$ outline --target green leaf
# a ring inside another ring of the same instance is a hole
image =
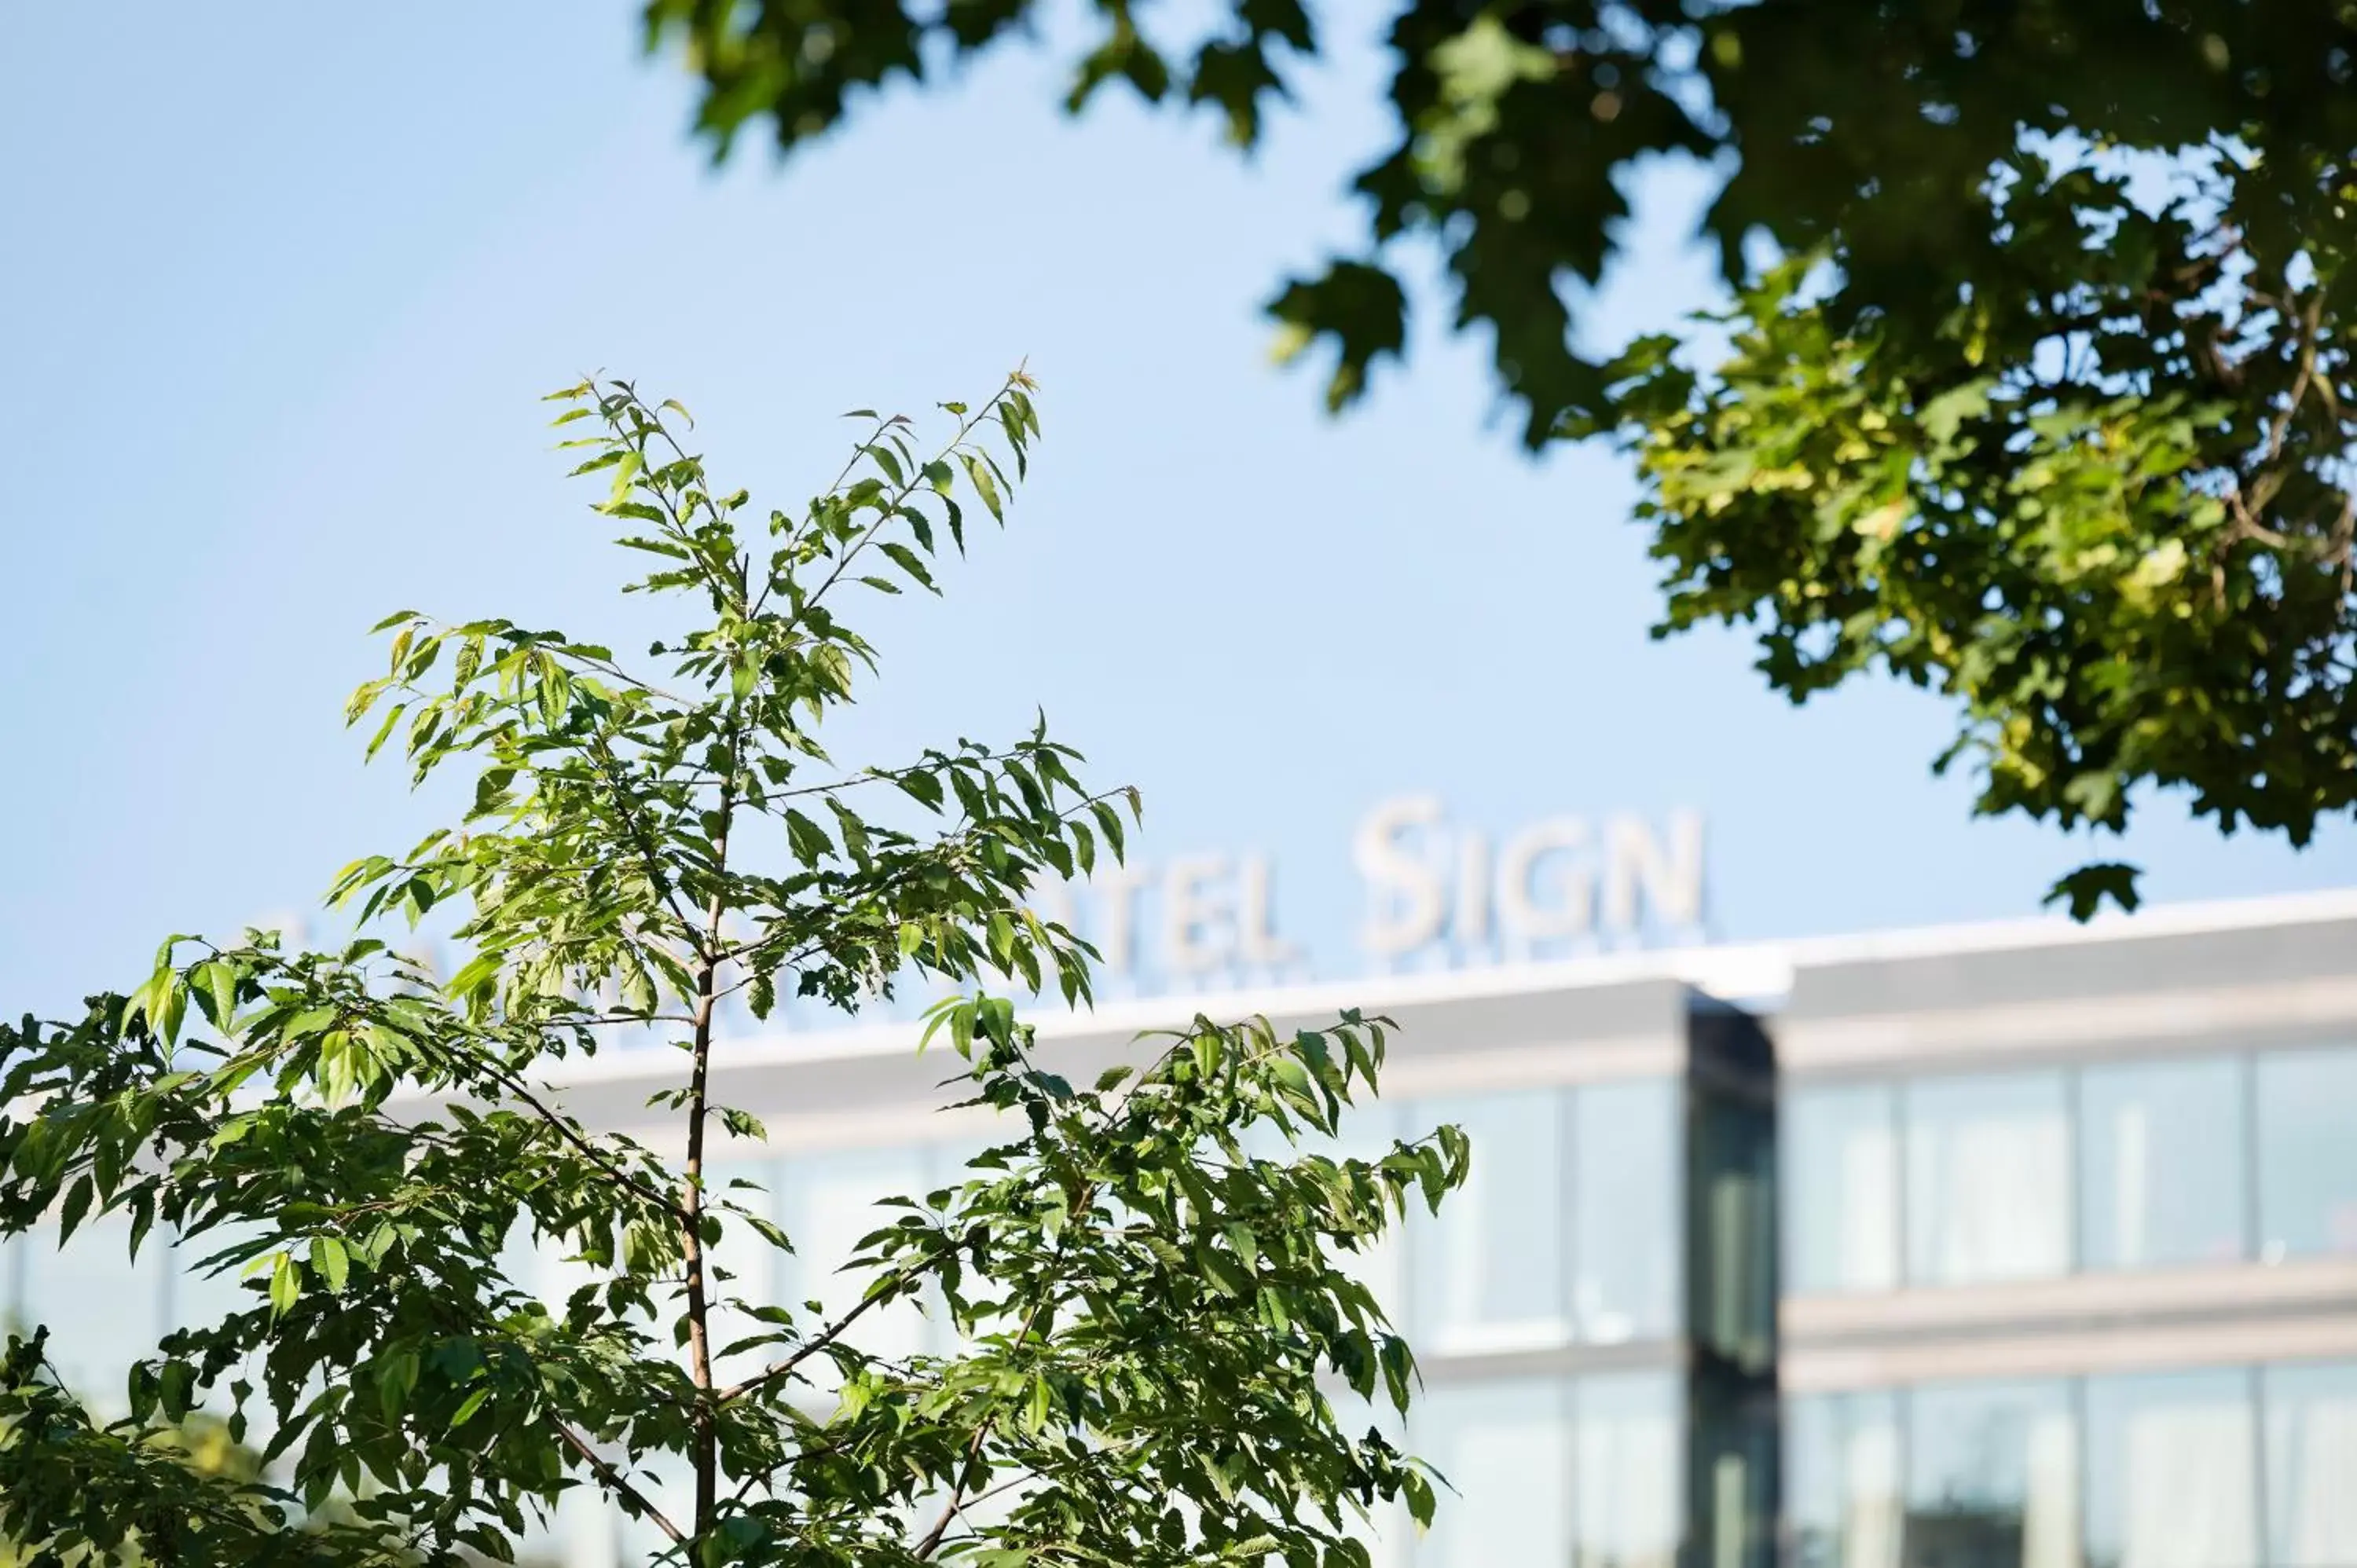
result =
[[[905,546],[893,542],[879,542],[878,548],[919,585],[938,595],[940,590],[916,553]]]
[[[834,846],[823,829],[799,810],[789,809],[785,813],[790,846],[797,860],[804,865],[813,865],[834,855]]]
[[[2093,918],[2108,900],[2123,912],[2134,911],[2141,901],[2137,885],[2141,871],[2134,865],[2121,863],[2096,863],[2083,866],[2057,880],[2042,900],[2048,906],[2065,901],[2072,918],[2083,922]]]
[[[970,482],[995,521],[1004,523],[1003,505],[994,478],[985,464],[971,455],[961,455]]]
[[[349,1256],[343,1241],[332,1236],[315,1237],[310,1244],[311,1267],[325,1282],[331,1294],[341,1294],[345,1288],[349,1273]]]

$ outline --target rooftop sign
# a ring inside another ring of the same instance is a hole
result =
[[[1453,825],[1440,799],[1418,794],[1381,802],[1359,820],[1349,850],[1361,886],[1358,945],[1365,968],[1536,956],[1695,933],[1704,920],[1703,822],[1694,811],[1674,811],[1658,822],[1634,814],[1547,817],[1503,835]],[[1034,905],[1042,918],[1065,923],[1100,949],[1108,977],[1149,988],[1158,980],[1189,985],[1241,974],[1297,972],[1310,957],[1282,931],[1274,898],[1275,868],[1270,855],[1255,854],[1188,855],[1110,868],[1080,887],[1046,887]]]

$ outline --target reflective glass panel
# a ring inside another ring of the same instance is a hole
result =
[[[1567,1337],[1562,1097],[1551,1090],[1469,1100],[1425,1102],[1407,1109],[1409,1124],[1421,1128],[1452,1122],[1462,1126],[1472,1143],[1468,1184],[1447,1199],[1437,1219],[1417,1208],[1410,1242],[1415,1335],[1419,1349],[1433,1353],[1533,1348],[1562,1343]]]
[[[1786,1503],[1798,1568],[1896,1568],[1900,1537],[1900,1435],[1898,1395],[1878,1391],[1797,1397],[1787,1402],[1783,1466]]]
[[[2090,1068],[2080,1083],[2080,1191],[2083,1247],[2086,1267],[2102,1269],[2233,1262],[2244,1255],[2247,1209],[2243,1064],[2232,1058]]]
[[[1778,1202],[1784,1236],[1785,1289],[1798,1294],[1893,1290],[1899,1283],[1899,1193],[1897,1117],[1894,1091],[1887,1085],[1851,1085],[1792,1090],[1781,1108],[1783,1190]]]
[[[1680,1222],[1681,1089],[1667,1079],[1584,1086],[1573,1095],[1573,1299],[1579,1337],[1604,1344],[1676,1334],[1683,1226]]]
[[[1559,1380],[1532,1380],[1510,1382],[1434,1387],[1420,1396],[1412,1412],[1414,1450],[1437,1468],[1455,1491],[1440,1487],[1434,1526],[1414,1547],[1415,1568],[1563,1568],[1571,1562],[1572,1441],[1568,1388]]]
[[[2061,1382],[1960,1382],[1921,1387],[1908,1395],[1907,1504],[1901,1561],[1910,1568],[2073,1568],[2080,1562],[2076,1431],[2068,1388]]]
[[[1699,1319],[1692,1326],[1693,1335],[1749,1372],[1765,1370],[1772,1359],[1776,1301],[1773,1187],[1774,1121],[1768,1106],[1706,1091],[1697,1094],[1693,1136],[1697,1140],[1692,1179],[1699,1183],[1691,1265],[1701,1273],[1686,1293]]]
[[[2357,1050],[2340,1049],[2262,1056],[2256,1061],[2256,1079],[2262,1247],[2266,1256],[2357,1252]]]
[[[2357,1562],[2357,1364],[2271,1366],[2263,1372],[2263,1396],[2266,1417],[2266,1518],[2272,1568],[2341,1568]]]
[[[2259,1561],[2257,1435],[2249,1370],[2231,1369],[2145,1376],[2090,1379],[2086,1386],[2088,1558],[2090,1568],[2250,1568]]]
[[[1910,1283],[1955,1284],[2049,1276],[2066,1272],[2072,1259],[2068,1132],[2063,1077],[2044,1072],[1929,1080],[1910,1084],[1905,1096],[1907,1136],[1907,1246]]]
[[[1680,1379],[1670,1373],[1643,1372],[1585,1377],[1575,1391],[1577,1499],[1574,1510],[1575,1560],[1579,1568],[1674,1568],[1682,1534],[1683,1390]]]

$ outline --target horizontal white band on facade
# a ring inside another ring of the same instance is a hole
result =
[[[2272,1362],[2357,1358],[2357,1314],[2344,1310],[2328,1314],[2262,1317],[2135,1327],[2094,1326],[2075,1331],[1920,1339],[1866,1347],[1817,1348],[1785,1345],[1779,1359],[1779,1384],[1787,1394],[1834,1392],[1981,1379],[2098,1375]]]
[[[2156,1319],[2294,1311],[2333,1306],[2357,1318],[2357,1259],[2313,1259],[2271,1264],[2243,1263],[2190,1268],[2092,1273],[2042,1280],[1869,1293],[1788,1296],[1779,1305],[1779,1329],[1787,1345],[1808,1349],[1813,1342],[1849,1342],[1868,1336],[1973,1333],[2147,1324]]]
[[[2357,1026],[2357,976],[2330,976],[2294,982],[2052,1000],[1925,1013],[1889,1013],[1816,1020],[1781,1018],[1775,1028],[1779,1066],[1787,1072],[1810,1073],[1953,1059],[1978,1064],[2001,1056],[2023,1057],[2115,1045],[2145,1056],[2175,1041],[2189,1045],[2259,1032]]]
[[[1394,1055],[1383,1072],[1383,1103],[1394,1105],[1423,1099],[1675,1076],[1686,1069],[1684,1044],[1674,1036],[1652,1035],[1417,1056]],[[762,1119],[768,1145],[726,1144],[718,1157],[737,1158],[947,1141],[988,1135],[995,1122],[991,1112],[972,1108],[952,1111],[942,1108],[961,1096],[952,1090],[933,1090],[924,1098],[898,1097],[862,1107],[836,1107],[804,1115],[769,1109],[774,1102],[791,1101],[792,1068],[778,1067],[766,1075],[759,1100],[748,1105]],[[635,1136],[665,1155],[678,1156],[676,1129],[665,1123],[604,1128]]]

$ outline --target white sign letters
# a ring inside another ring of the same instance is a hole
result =
[[[1608,817],[1598,827],[1576,815],[1545,818],[1496,840],[1480,829],[1453,827],[1439,799],[1421,794],[1383,802],[1362,818],[1351,840],[1351,857],[1362,886],[1360,944],[1367,960],[1388,967],[1429,954],[1458,961],[1568,950],[1587,943],[1689,935],[1700,929],[1704,908],[1703,828],[1698,814],[1674,811],[1659,825],[1630,813]],[[1134,983],[1160,978],[1189,985],[1236,975],[1298,976],[1308,955],[1278,932],[1272,862],[1265,854],[1186,855],[1166,863],[1110,867],[1082,887],[1044,889],[1037,912],[1086,936],[1099,948],[1108,977]]]

